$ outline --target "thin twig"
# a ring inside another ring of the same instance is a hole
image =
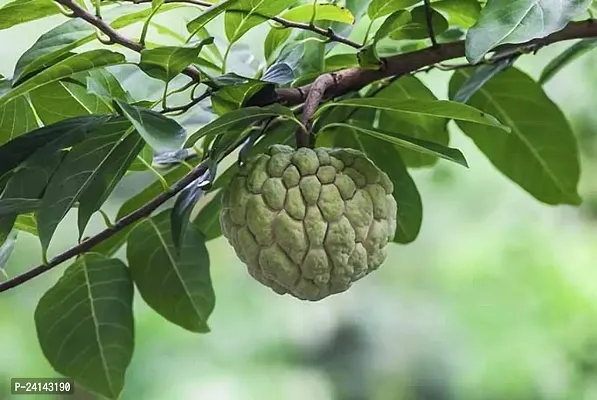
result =
[[[438,44],[435,35],[433,25],[433,11],[431,7],[430,0],[424,0],[424,5],[426,21],[428,34],[429,38],[431,39],[432,47],[437,48]]]
[[[273,17],[257,13],[253,13],[253,15],[260,16],[275,22],[286,28],[294,28],[312,32],[328,38],[329,41],[342,43],[357,49],[361,48],[360,44],[342,36],[336,34],[330,29],[324,29],[313,24],[290,21],[280,17],[275,16]],[[166,3],[185,3],[200,6],[208,7],[213,5],[213,3],[200,0],[166,0]],[[151,0],[124,0],[122,1],[138,4],[151,2]],[[231,8],[226,11],[233,12],[248,12],[245,10],[240,10]]]
[[[199,96],[188,103],[180,106],[171,107],[167,107],[161,110],[160,113],[166,114],[165,113],[177,112],[184,113],[197,104],[207,98],[212,94],[212,91],[208,90],[207,90]]]

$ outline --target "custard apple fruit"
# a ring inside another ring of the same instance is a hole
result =
[[[386,245],[393,238],[396,227],[397,204],[393,196],[393,185],[388,176],[361,152],[352,149],[308,148],[295,149],[284,145],[274,145],[242,166],[223,193],[220,220],[223,233],[235,250],[237,255],[247,266],[252,277],[280,294],[289,294],[303,300],[316,301],[348,289],[351,284],[379,267],[386,259]]]

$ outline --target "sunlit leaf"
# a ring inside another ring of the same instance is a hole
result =
[[[32,21],[59,13],[60,11],[58,7],[53,0],[15,0],[0,7],[0,30],[9,28],[16,25]]]
[[[297,22],[307,23],[311,21],[323,21],[321,20],[340,22],[347,24],[353,24],[356,20],[348,8],[338,6],[333,4],[317,4],[314,8],[312,4],[304,4],[293,8],[281,14],[280,17],[286,20]],[[313,18],[313,12],[315,8],[315,15]]]
[[[523,43],[535,38],[543,37],[561,29],[576,16],[586,11],[593,0],[521,0],[517,1],[505,0],[492,0],[484,7],[476,24],[468,31],[466,39],[466,57],[472,63],[477,63],[483,58],[485,54],[498,45],[506,43]]]
[[[169,321],[190,331],[200,333],[209,333],[208,319],[215,306],[215,295],[211,284],[209,255],[205,245],[203,236],[194,225],[189,225],[179,254],[175,249],[171,239],[170,210],[166,210],[156,216],[146,219],[139,223],[129,235],[127,243],[127,259],[132,276],[141,296],[148,305]]]
[[[420,2],[420,0],[372,0],[369,4],[367,11],[368,16],[372,20],[388,15],[400,10],[407,8]]]
[[[208,23],[219,15],[223,13],[228,9],[234,6],[235,8],[242,0],[225,0],[215,4],[214,4],[207,9],[198,17],[191,21],[187,25],[187,29],[191,34],[192,37],[198,32]]]
[[[231,44],[237,41],[252,28],[264,22],[270,17],[275,16],[294,4],[296,0],[240,0],[235,3],[233,8],[225,12],[225,33],[228,40]]]
[[[450,23],[465,29],[467,29],[474,25],[478,19],[481,11],[481,6],[478,0],[440,0],[432,3],[432,8],[438,11],[445,13]]]
[[[123,389],[126,370],[132,358],[134,346],[133,296],[134,292],[133,284],[127,267],[121,260],[109,259],[97,254],[86,254],[81,256],[69,267],[55,285],[46,292],[40,300],[35,311],[35,325],[40,345],[44,355],[54,369],[62,375],[74,378],[81,385],[110,399],[117,399]]]

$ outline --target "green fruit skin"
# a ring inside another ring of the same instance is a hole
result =
[[[362,153],[354,149],[306,148],[295,149],[282,145],[273,145],[264,153],[249,160],[224,190],[220,220],[222,231],[253,278],[280,294],[288,294],[303,300],[316,301],[347,290],[352,284],[380,266],[387,257],[386,245],[393,238],[396,228],[397,203],[392,195],[394,188],[387,175]]]

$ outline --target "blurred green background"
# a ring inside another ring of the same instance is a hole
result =
[[[527,399],[597,399],[597,191],[596,99],[597,75],[594,71],[597,52],[582,57],[546,85],[547,94],[563,108],[580,140],[583,154],[582,208],[553,207],[540,204],[500,174],[456,127],[452,126],[452,146],[460,148],[469,160],[470,170],[440,160],[436,168],[412,172],[424,202],[424,223],[418,241],[407,246],[391,244],[387,262],[376,272],[354,285],[350,291],[313,304],[279,296],[251,279],[227,242],[222,238],[209,242],[212,275],[217,298],[216,308],[210,320],[211,334],[193,335],[165,321],[136,297],[136,347],[122,399],[278,400]],[[36,338],[33,313],[40,296],[61,276],[64,266],[0,296],[0,399],[10,399],[10,377],[49,377],[56,376],[42,354]],[[11,77],[16,60],[44,31],[65,20],[62,15],[0,32],[0,73]],[[255,29],[235,47],[232,71],[252,74],[261,61],[264,27]],[[42,261],[37,238],[22,233],[5,271],[11,277]],[[152,177],[141,174],[123,180],[104,209],[113,216],[123,200],[140,190]],[[572,43],[555,45],[520,60],[517,65],[536,78],[547,61]],[[50,253],[55,254],[77,242],[75,215],[69,215],[56,234]],[[185,23],[198,13],[184,10],[157,17],[159,22],[183,34]],[[449,73],[434,72],[419,75],[438,96],[445,96]],[[141,95],[161,89],[159,82],[147,86],[148,78],[137,74],[125,82],[128,90]],[[153,30],[150,36],[155,43],[173,43],[173,39]],[[94,219],[87,232],[92,233],[104,228],[100,218]],[[187,122],[198,123],[205,120],[197,113]],[[136,37],[139,25],[124,30]],[[76,398],[96,398],[80,391]]]

